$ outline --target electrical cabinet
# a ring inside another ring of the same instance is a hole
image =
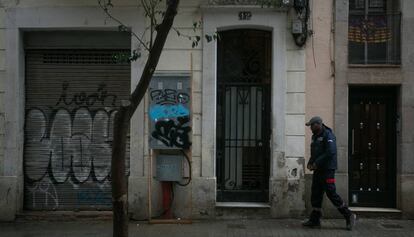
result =
[[[156,158],[156,179],[159,181],[178,181],[176,182],[182,181],[183,177],[183,156],[177,155],[158,155]]]
[[[190,113],[191,109],[191,94],[190,77],[187,75],[156,75],[151,81],[148,92],[149,96],[149,111],[148,111],[150,123],[149,145],[151,149],[189,149],[191,145],[191,117]]]

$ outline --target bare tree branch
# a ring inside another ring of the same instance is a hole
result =
[[[125,29],[129,29],[129,27],[127,26],[117,18],[112,15],[109,11],[108,6],[112,6],[110,0],[108,4],[102,3],[102,0],[98,0],[98,4],[109,18],[116,22]],[[132,36],[134,36],[144,48],[148,51],[150,50],[146,45],[144,41],[134,32],[131,30],[127,31],[130,32]]]
[[[168,3],[166,12],[162,22],[157,28],[157,34],[155,39],[153,45],[152,49],[149,55],[140,80],[138,84],[135,89],[131,95],[130,99],[129,114],[132,115],[135,111],[144,96],[149,85],[150,81],[158,63],[160,56],[169,32],[172,26],[175,17],[177,13],[177,8],[180,0],[167,0]]]
[[[167,0],[167,8],[161,24],[156,27],[157,33],[151,49],[150,47],[148,58],[139,82],[130,97],[129,104],[123,103],[116,114],[113,131],[113,141],[111,163],[112,191],[113,217],[113,237],[128,237],[128,219],[127,184],[125,173],[125,160],[127,135],[131,118],[145,95],[148,87],[158,63],[168,35],[172,26],[178,8],[179,0]]]

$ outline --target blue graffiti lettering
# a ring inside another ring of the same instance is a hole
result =
[[[77,197],[78,205],[94,205],[110,205],[112,200],[110,193],[105,193],[95,190],[96,191],[90,190],[92,191],[86,191],[77,193]]]
[[[150,117],[153,121],[157,121],[161,119],[170,119],[189,116],[189,110],[181,104],[177,104],[179,105],[156,105],[150,108]]]

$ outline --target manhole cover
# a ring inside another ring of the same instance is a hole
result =
[[[227,228],[232,229],[246,229],[246,226],[243,224],[229,224],[228,223]]]
[[[381,226],[387,229],[403,229],[403,227],[401,225],[392,223],[385,223],[381,224]]]

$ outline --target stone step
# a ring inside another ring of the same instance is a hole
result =
[[[271,212],[270,205],[266,203],[242,202],[217,202],[215,210],[216,212],[216,219],[230,219],[228,220],[235,219],[266,219],[271,218]]]
[[[83,219],[88,220],[112,220],[112,211],[25,211],[16,215],[16,221],[71,221]]]
[[[402,211],[397,209],[391,208],[386,208],[366,207],[350,207],[351,210],[356,213],[358,217],[380,219],[402,219]]]

